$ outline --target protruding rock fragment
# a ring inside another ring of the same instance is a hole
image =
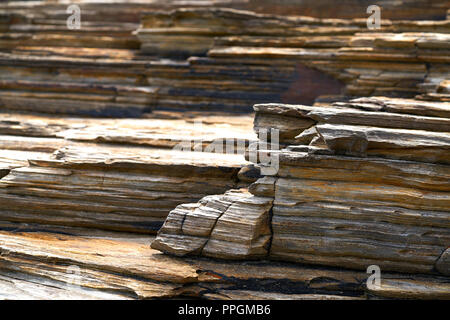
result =
[[[256,197],[244,190],[233,190],[221,195],[204,197],[197,205],[180,205],[170,213],[157,237],[152,243],[152,248],[168,253],[178,255],[201,255],[229,259],[252,259],[265,257],[268,253],[271,236],[270,227],[270,211],[272,204],[272,198]]]

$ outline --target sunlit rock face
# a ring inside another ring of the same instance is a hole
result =
[[[0,10],[0,299],[370,299],[375,298],[450,299],[449,270],[450,88],[448,4],[441,0],[382,0],[380,30],[368,29],[369,0],[194,0],[73,0],[81,9],[81,29],[68,28],[67,0],[37,1],[2,1]],[[382,285],[372,286],[367,280],[371,271],[380,268]]]
[[[268,0],[251,0],[246,4],[240,6],[257,12],[272,14],[289,15],[299,15],[310,16],[320,18],[343,18],[347,19],[356,18],[362,18],[366,17],[364,14],[368,6],[375,4],[369,0],[347,0],[339,1],[339,4],[330,5],[330,1],[326,0],[284,0],[275,2]],[[446,14],[445,6],[442,1],[436,0],[407,0],[395,1],[389,0],[382,2],[383,18],[387,19],[404,20],[445,20]]]
[[[376,97],[355,99],[348,102],[338,102],[324,107],[280,104],[255,104],[255,129],[279,129],[279,150],[259,149],[261,155],[268,152],[277,154],[277,170],[274,175],[262,177],[249,187],[252,198],[245,192],[234,192],[203,199],[197,204],[179,206],[169,214],[152,247],[170,254],[211,256],[228,259],[269,259],[364,270],[370,265],[377,265],[384,270],[407,273],[448,273],[446,250],[450,239],[448,208],[449,153],[450,139],[448,128],[450,117],[450,105],[445,102],[428,102],[410,99]],[[241,255],[241,239],[251,239],[246,244],[246,252]],[[208,224],[202,234],[193,233],[189,230],[200,230],[204,224]],[[212,203],[225,199],[228,204],[220,207]],[[233,208],[241,214],[226,214]],[[262,169],[269,164],[259,162]],[[255,159],[249,150],[248,159]],[[265,251],[255,251],[260,245]],[[213,246],[215,242],[225,244]]]
[[[67,17],[61,14],[61,3],[54,7],[45,2],[33,8],[22,3],[16,6],[0,7],[2,26],[7,29],[1,39],[0,72],[0,108],[25,112],[38,112],[68,114],[90,117],[141,117],[155,109],[239,112],[250,113],[254,103],[305,103],[346,100],[350,97],[377,95],[397,97],[412,97],[419,95],[430,100],[440,99],[446,95],[445,75],[448,71],[448,20],[419,21],[389,20],[383,17],[380,30],[368,31],[366,19],[326,19],[304,16],[265,14],[252,11],[237,10],[234,2],[228,3],[231,8],[222,8],[218,2],[207,2],[197,6],[190,4],[180,9],[176,3],[165,5],[157,1],[148,6],[165,10],[144,11],[141,18],[137,13],[146,6],[141,3],[124,3],[120,5],[123,16],[119,16],[115,10],[103,8],[93,3],[83,3],[84,17],[85,27],[76,31],[67,29],[64,23]],[[104,21],[97,20],[100,15],[106,16]]]
[[[327,96],[339,96],[343,94],[345,86],[344,83],[327,74],[298,63],[296,70],[296,73],[293,80],[288,89],[281,97],[281,102],[286,103],[295,103],[311,105],[315,102],[317,98]]]
[[[185,113],[161,113],[166,118],[122,119],[77,118],[64,116],[52,117],[48,115],[2,114],[0,124],[0,193],[2,208],[0,214],[2,223],[18,227],[22,224],[48,230],[76,233],[81,229],[88,234],[95,234],[100,231],[129,232],[145,235],[157,233],[168,213],[179,204],[194,202],[211,193],[221,193],[233,188],[245,187],[258,178],[258,171],[245,160],[242,154],[244,147],[258,138],[252,131],[252,116],[231,115],[193,114]]]

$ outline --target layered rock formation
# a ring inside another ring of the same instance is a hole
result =
[[[250,0],[242,4],[234,6],[237,8],[251,10],[262,13],[285,15],[301,15],[322,18],[346,18],[346,19],[363,17],[367,9],[371,5],[379,5],[382,9],[382,17],[388,19],[397,19],[416,20],[421,19],[440,20],[445,19],[445,10],[449,7],[450,3],[445,0],[441,1],[435,0],[402,0],[398,1],[386,0],[379,1],[363,0],[342,0],[337,4],[332,4],[327,0],[285,0],[274,2],[270,0]]]
[[[0,38],[0,69],[4,71],[0,79],[1,108],[13,110],[114,117],[138,117],[154,109],[210,110],[236,112],[250,112],[252,104],[275,102],[312,104],[321,95],[334,95],[331,100],[345,100],[350,96],[382,95],[408,97],[419,95],[423,100],[449,99],[445,77],[448,72],[448,42],[449,21],[410,21],[382,20],[382,29],[369,33],[365,18],[351,20],[269,15],[232,9],[216,8],[221,2],[207,2],[179,9],[180,4],[175,2],[167,5],[158,2],[148,5],[147,9],[178,9],[143,13],[140,28],[138,13],[146,8],[144,4],[131,2],[121,5],[123,11],[119,18],[116,10],[106,9],[92,2],[82,6],[83,26],[80,30],[69,30],[65,24],[67,17],[62,4],[22,5],[7,5],[0,8],[4,17],[4,30]],[[174,60],[162,59],[165,55],[178,58]],[[234,6],[233,1],[224,5]]]
[[[279,88],[279,101],[312,103],[317,96],[325,94],[345,94],[349,96],[383,95],[394,96],[414,96],[422,92],[433,95],[438,92],[445,94],[446,90],[438,87],[448,73],[448,43],[449,21],[395,21],[383,20],[381,29],[370,33],[364,20],[320,19],[301,17],[266,15],[228,9],[179,9],[171,12],[158,12],[144,16],[137,34],[142,43],[141,50],[148,54],[187,56],[207,54],[209,58],[190,60],[190,68],[195,75],[199,62],[210,70],[215,66],[220,65],[245,66],[246,72],[237,76],[235,81],[242,81],[243,76],[248,77],[245,81],[256,81],[267,84],[272,88]],[[308,87],[308,82],[321,81],[327,87],[323,92],[317,87]],[[311,73],[310,68],[326,74],[321,77]],[[280,89],[281,77],[290,84]],[[303,91],[317,91],[310,97]],[[343,92],[338,81],[346,85]],[[334,84],[326,76],[336,79]],[[180,42],[189,44],[180,48]],[[271,74],[278,74],[277,78],[271,78]],[[300,91],[293,94],[294,89]]]
[[[212,257],[235,259],[265,258],[271,238],[269,223],[270,223],[270,215],[273,199],[256,197],[244,190],[232,190],[222,195],[205,197],[198,204],[184,204],[179,206],[170,213],[159,233],[157,238],[152,244],[152,248],[182,256],[187,255],[201,255]]]
[[[116,236],[112,239],[36,233],[1,231],[0,236],[0,266],[2,270],[0,277],[0,297],[10,299],[146,299],[164,298],[249,299],[265,300],[270,299],[361,299],[400,298],[449,299],[449,289],[448,278],[422,275],[413,278],[409,275],[383,273],[383,280],[380,287],[366,287],[367,276],[365,272],[301,266],[276,262],[224,262],[202,259],[180,259],[163,255],[147,246],[148,238],[124,237]]]
[[[205,198],[196,205],[183,205],[171,212],[151,247],[173,254],[212,256],[208,246],[212,242],[221,244],[214,246],[214,257],[233,259],[249,259],[262,258],[365,270],[370,265],[379,265],[381,270],[414,273],[436,273],[449,274],[446,250],[450,242],[449,189],[450,105],[444,102],[434,103],[403,99],[379,98],[357,99],[327,107],[316,107],[277,104],[255,105],[255,129],[278,129],[281,150],[266,150],[259,147],[260,158],[268,152],[275,156],[279,168],[276,175],[263,177],[249,187],[250,193],[232,193],[237,199],[230,198],[228,194]],[[226,200],[232,203],[220,208],[213,203]],[[205,223],[205,230],[200,234],[189,231],[199,229]],[[243,255],[240,241],[245,241],[245,250]]]
[[[203,1],[114,0],[107,4],[93,0],[72,1],[81,6],[81,30],[67,29],[67,0],[0,3],[0,298],[75,299],[137,299],[172,298],[233,299],[334,299],[409,298],[450,299],[449,148],[450,144],[449,67],[449,20],[444,20],[448,4],[441,1],[382,1],[382,29],[369,32],[366,23],[368,1],[346,0],[337,7],[326,1],[207,0]],[[368,265],[381,266],[382,286],[367,286]],[[88,117],[139,117],[143,119],[96,119]],[[388,97],[351,98],[381,94]],[[69,118],[64,114],[81,115],[85,118]],[[241,114],[255,110],[255,116]]]
[[[125,9],[120,16],[104,6],[87,9],[82,12],[82,29],[70,30],[65,23],[70,14],[66,12],[68,4],[58,4],[53,2],[21,3],[7,3],[0,6],[0,13],[8,24],[0,36],[0,67],[1,71],[0,86],[0,108],[14,110],[98,116],[139,116],[144,111],[149,110],[151,88],[143,87],[143,63],[133,61],[134,50],[139,48],[139,43],[132,33],[138,23],[138,14],[131,8]]]
[[[70,15],[66,10],[69,4],[65,2],[44,1],[40,3],[14,2],[0,5],[1,26],[0,41],[0,108],[13,110],[109,117],[139,117],[146,112],[150,112],[156,101],[158,88],[147,82],[145,72],[148,61],[139,61],[139,51],[140,43],[133,33],[139,26],[139,18],[142,11],[158,8],[173,9],[187,4],[175,1],[168,3],[164,1],[120,1],[107,5],[101,2],[80,1],[71,3],[80,5],[81,12],[81,29],[69,29],[65,23]],[[234,3],[234,0],[226,1],[206,1],[199,3],[192,2],[189,6],[211,6]]]
[[[73,114],[87,116],[127,117],[139,117],[145,112],[151,112],[150,106],[154,89],[139,83],[144,75],[144,63],[135,61],[90,61],[90,59],[81,59],[50,57],[35,57],[3,54],[0,64],[3,70],[0,82],[0,101],[2,109],[33,112],[43,112],[53,114]]]
[[[2,208],[0,214],[2,223],[48,230],[59,230],[76,234],[81,227],[87,231],[106,230],[146,233],[155,233],[160,227],[169,211],[179,204],[195,201],[211,193],[220,193],[255,180],[251,175],[251,169],[238,175],[239,171],[246,163],[242,156],[245,146],[256,139],[248,126],[238,123],[250,119],[246,117],[192,116],[191,120],[174,119],[132,120],[91,120],[2,114],[0,125],[1,172],[0,193]],[[201,127],[194,126],[195,121],[206,121]],[[227,150],[238,154],[225,154]]]
[[[178,0],[107,0],[109,6],[105,6],[105,2],[97,0],[72,0],[70,4],[77,4],[83,9],[90,12],[89,16],[99,16],[105,13],[114,17],[115,21],[138,21],[139,12],[159,10],[163,9],[168,10],[180,7],[208,7],[213,6],[249,10],[262,13],[285,15],[309,16],[321,18],[359,18],[365,16],[367,7],[374,4],[379,5],[383,11],[383,16],[387,19],[397,19],[416,20],[420,19],[441,20],[445,19],[447,9],[450,5],[448,1],[436,0],[385,0],[372,2],[368,0],[342,0],[339,5],[330,5],[329,0],[283,0],[275,3],[270,0],[196,0],[192,1]],[[65,0],[41,0],[33,1],[9,0],[2,8],[21,10],[32,8],[42,16],[56,10],[64,11],[69,3]],[[46,8],[47,13],[43,12]]]

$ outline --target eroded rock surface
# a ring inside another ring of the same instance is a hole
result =
[[[322,95],[335,95],[329,99],[342,100],[349,96],[361,96],[378,95],[398,97],[418,97],[428,100],[448,100],[446,77],[448,73],[448,45],[449,21],[397,21],[383,20],[381,28],[375,32],[368,31],[365,19],[323,19],[294,16],[259,14],[253,12],[219,8],[187,8],[166,12],[149,13],[143,16],[141,26],[137,31],[143,54],[190,57],[186,64],[171,65],[165,63],[164,68],[153,65],[147,70],[148,81],[167,84],[172,92],[179,92],[193,106],[200,106],[196,92],[201,93],[203,104],[208,103],[207,99],[211,94],[208,84],[234,91],[235,96],[229,94],[229,98],[238,99],[243,95],[254,98],[253,103],[263,102],[268,99],[272,102],[302,103],[309,104]],[[176,106],[175,101],[167,101],[161,95],[159,103]],[[189,44],[180,48],[180,42]],[[211,80],[206,83],[202,82],[206,77]],[[208,56],[199,58],[198,54]],[[175,73],[176,69],[183,74]],[[239,87],[238,83],[246,83]]]
[[[209,257],[228,259],[246,259],[263,258],[267,256],[271,237],[269,228],[270,212],[273,200],[265,197],[257,197],[244,190],[231,190],[222,195],[204,197],[198,204],[182,204],[172,211],[159,232],[159,236],[152,244],[152,248],[182,256],[187,255],[203,255]]]
[[[261,178],[250,186],[249,191],[256,197],[272,200],[269,217],[264,228],[270,230],[270,247],[266,258],[270,259],[365,270],[369,265],[378,265],[382,270],[407,273],[447,273],[446,252],[450,242],[449,189],[450,173],[449,168],[448,103],[382,98],[354,99],[347,103],[339,103],[326,107],[272,104],[255,106],[255,130],[279,129],[280,150],[260,149],[267,144],[259,143],[257,153],[274,153],[279,167],[274,175]],[[168,253],[209,255],[205,250],[175,252],[187,237],[182,231],[162,248],[157,246],[170,232],[163,227],[156,238],[154,247]],[[242,208],[239,215],[231,218],[237,223],[247,215],[248,209]],[[226,250],[232,250],[234,238],[240,238],[234,233],[228,236],[229,245]],[[231,258],[220,253],[221,247],[215,247],[216,257]],[[254,221],[252,231],[261,230],[261,225]],[[197,227],[207,220],[201,219],[192,221]],[[169,213],[168,221],[176,216],[179,210]],[[201,202],[188,208],[203,206]],[[246,258],[255,258],[251,253]],[[252,159],[249,149],[247,157]],[[213,239],[214,231],[208,238]]]
[[[218,261],[207,259],[183,259],[166,256],[150,248],[147,243],[148,238],[140,239],[108,239],[39,233],[7,232],[1,231],[0,236],[0,264],[2,271],[0,278],[0,297],[18,299],[148,299],[160,298],[259,299],[350,299],[400,297],[442,299],[449,299],[449,285],[444,277],[417,276],[413,279],[408,275],[384,273],[380,289],[368,290],[366,286],[367,273],[358,271],[319,268],[263,261],[243,262]]]
[[[36,2],[8,2],[0,4],[0,111],[0,213],[0,299],[147,299],[172,298],[241,299],[351,299],[392,298],[449,299],[450,190],[449,23],[442,1],[384,1],[381,30],[368,31],[364,2],[349,0],[337,7],[320,0],[271,2],[257,0],[167,1],[113,0],[110,6],[91,0],[72,1],[82,6],[82,30],[69,30],[66,26],[66,1],[52,0]],[[367,266],[380,265],[382,274],[381,286],[367,286]],[[253,116],[241,114],[255,110],[254,132],[251,128]],[[127,119],[92,119],[87,117],[123,117]],[[271,144],[263,140],[268,130]],[[66,113],[86,118],[67,118]],[[408,18],[441,20],[396,20]],[[21,113],[40,112],[48,116]],[[271,132],[278,129],[278,140]],[[155,239],[148,234],[159,232]]]
[[[83,16],[84,26],[79,30],[68,30],[65,24],[67,16],[61,14],[65,8],[63,3],[15,4],[0,5],[0,12],[3,17],[0,41],[0,108],[10,110],[31,111],[101,117],[139,117],[155,109],[208,110],[251,113],[253,104],[275,102],[312,104],[316,100],[344,101],[353,96],[379,95],[405,97],[418,97],[425,100],[449,100],[447,79],[448,69],[449,20],[382,20],[382,29],[372,32],[367,29],[366,19],[323,19],[290,14],[267,14],[273,6],[267,2],[260,3],[237,0],[184,2],[173,1],[129,2],[114,5],[120,9],[104,8],[100,3],[81,3],[82,10],[90,13]],[[253,11],[236,10],[245,6]]]
[[[78,233],[80,228],[92,231],[101,230],[122,231],[142,233],[157,233],[169,211],[183,203],[194,202],[211,193],[220,193],[229,189],[246,186],[258,178],[248,176],[241,182],[238,173],[247,163],[242,155],[246,146],[257,138],[251,131],[250,117],[218,115],[201,116],[184,114],[187,119],[177,119],[177,114],[171,114],[174,119],[145,119],[135,120],[89,119],[2,114],[2,121],[0,125],[0,196],[2,204],[1,221],[16,224],[16,228],[32,228]],[[237,154],[225,154],[227,148]],[[201,126],[195,124],[201,122]]]

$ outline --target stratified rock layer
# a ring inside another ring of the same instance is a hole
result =
[[[182,6],[205,7],[232,4],[242,0],[188,2],[172,1],[114,1],[110,3],[90,1],[75,1],[71,3],[55,1],[29,2],[15,2],[0,4],[0,109],[77,115],[101,117],[140,117],[143,113],[150,112],[155,105],[158,88],[147,82],[145,75],[146,64],[150,61],[139,61],[139,41],[133,32],[138,28],[141,11],[160,9],[172,9]],[[66,12],[70,4],[79,6],[82,23],[80,29],[71,29],[66,25],[70,14]]]
[[[273,159],[271,163],[260,163],[262,170],[269,165],[276,166],[276,175],[263,177],[250,186],[249,191],[257,198],[273,200],[266,226],[253,222],[252,233],[271,230],[270,250],[266,254],[266,258],[300,263],[317,264],[365,270],[369,265],[378,265],[382,270],[410,273],[437,273],[448,274],[447,256],[444,252],[450,244],[450,174],[449,163],[450,134],[448,130],[450,105],[444,102],[435,103],[403,99],[378,98],[358,99],[325,107],[273,104],[255,105],[255,130],[260,134],[262,129],[278,129],[281,150],[262,149],[264,140],[258,146],[259,160],[269,153]],[[215,257],[233,258],[230,247],[239,248],[233,245],[237,230],[230,224],[227,238],[228,246],[215,247]],[[173,242],[163,247],[153,247],[172,254],[189,237],[180,232]],[[241,207],[239,216],[233,218],[236,223],[247,216],[248,209]],[[171,233],[163,228],[154,242],[162,241]],[[208,254],[204,252],[186,250],[177,254]],[[205,222],[200,216],[195,227]],[[176,209],[168,216],[168,221],[175,216]],[[246,258],[255,258],[251,253]],[[252,158],[250,147],[248,158]]]
[[[381,30],[367,31],[365,1],[346,0],[337,7],[323,1],[209,0],[202,1],[114,0],[107,4],[93,0],[73,0],[82,8],[82,30],[69,30],[66,26],[68,1],[53,0],[34,2],[9,2],[0,4],[0,110],[8,112],[39,112],[101,117],[143,117],[148,119],[103,120],[14,114],[0,114],[0,299],[122,299],[181,298],[230,299],[337,299],[392,298],[449,299],[449,180],[449,103],[449,93],[449,21],[383,21]],[[382,19],[444,18],[446,6],[442,1],[383,1]],[[255,103],[254,135],[249,129],[250,117],[226,114],[174,113],[166,109],[238,111],[250,111]],[[366,286],[366,267],[373,263],[382,269],[381,286]],[[418,98],[423,101],[380,97],[347,99],[371,94]],[[151,247],[186,258],[164,256],[147,245],[165,220]],[[264,138],[269,128],[271,143],[280,142],[280,148],[268,150]],[[241,154],[249,144],[248,157],[255,165],[245,162]],[[305,103],[309,106],[282,105],[278,102]],[[251,10],[210,9],[217,6]],[[292,14],[313,16],[327,19],[296,17]],[[278,140],[270,129],[279,130]],[[203,257],[235,260],[219,261]]]
[[[164,12],[149,13],[143,16],[141,26],[137,31],[143,53],[153,56],[163,55],[188,57],[194,55],[207,55],[206,58],[190,57],[181,75],[176,73],[152,72],[151,67],[148,74],[158,82],[166,81],[167,90],[173,90],[192,102],[194,92],[203,97],[209,96],[208,86],[200,80],[207,78],[217,87],[238,88],[230,85],[241,83],[241,89],[229,93],[229,99],[236,99],[239,92],[245,89],[247,97],[253,96],[254,102],[262,101],[299,103],[313,103],[316,98],[323,95],[354,96],[382,95],[386,96],[413,97],[417,95],[426,100],[448,100],[446,77],[449,72],[448,65],[449,21],[397,21],[383,20],[379,30],[368,30],[365,19],[345,20],[259,14],[253,12],[219,8],[190,8]],[[271,95],[266,97],[257,92],[263,92]],[[259,90],[253,87],[259,83]]]
[[[347,100],[349,96],[385,95],[403,97],[418,97],[429,101],[449,100],[448,84],[449,20],[423,21],[383,20],[381,29],[373,31],[367,29],[366,19],[323,19],[301,16],[271,15],[227,8],[216,8],[220,5],[239,8],[243,1],[206,1],[199,3],[170,2],[166,4],[156,1],[149,4],[147,12],[145,3],[133,2],[120,4],[120,9],[112,10],[95,3],[82,3],[84,25],[80,30],[69,30],[65,24],[67,16],[62,14],[65,4],[26,5],[22,4],[0,6],[0,14],[4,15],[4,29],[0,35],[0,86],[0,109],[103,117],[139,117],[155,109],[205,110],[236,112],[252,112],[252,104],[275,102],[312,104],[316,99],[336,101]],[[255,7],[256,12],[272,6],[266,3],[247,3],[249,7]],[[139,25],[139,11],[143,11],[142,20]],[[170,11],[153,11],[157,9],[177,9]],[[189,8],[179,8],[183,3]]]
[[[245,146],[256,139],[248,124],[250,117],[204,116],[183,114],[189,119],[101,120],[2,114],[0,125],[0,196],[2,205],[0,220],[2,224],[15,224],[15,228],[57,230],[76,234],[80,228],[92,231],[105,230],[144,233],[155,233],[162,225],[169,211],[183,203],[194,202],[211,193],[221,193],[229,189],[247,185],[257,179],[257,174],[238,174],[241,168],[247,164],[242,156]],[[254,172],[254,168],[248,167],[246,172]],[[226,150],[238,154],[225,154]],[[204,124],[196,126],[203,119]]]
[[[7,299],[144,299],[166,298],[246,299],[325,299],[400,298],[449,299],[449,286],[447,278],[432,276],[417,276],[383,273],[381,286],[368,288],[365,282],[369,275],[365,272],[301,266],[271,261],[237,262],[223,262],[206,259],[177,258],[164,255],[148,247],[149,238],[121,237],[116,236],[112,239],[104,239],[43,233],[11,232],[0,231],[0,266],[2,270],[0,277],[0,297]]]
[[[267,255],[271,238],[269,226],[271,208],[273,199],[254,196],[245,190],[233,190],[222,195],[205,197],[197,204],[180,205],[172,211],[159,232],[159,236],[152,244],[152,248],[173,253],[177,255],[201,255],[212,257],[230,259],[247,259],[262,258]]]
[[[384,270],[407,272],[432,273],[436,271],[436,262],[450,242],[449,163],[450,134],[448,127],[450,105],[446,103],[429,103],[411,100],[380,98],[355,99],[347,103],[338,103],[328,108],[296,106],[264,105],[254,106],[262,119],[266,113],[310,119],[317,122],[286,141],[289,145],[279,153],[279,168],[274,185],[274,199],[272,226],[273,236],[270,256],[275,259],[364,269],[373,264],[378,265]]]

